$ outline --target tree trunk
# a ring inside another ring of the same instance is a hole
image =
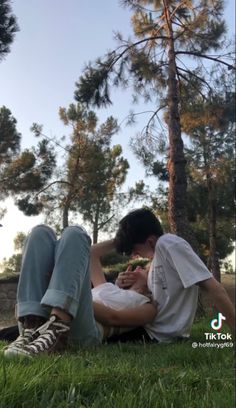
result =
[[[208,268],[213,274],[216,280],[221,281],[220,267],[218,253],[217,254],[216,235],[216,226],[217,222],[216,215],[216,201],[212,179],[212,176],[210,168],[211,164],[211,158],[210,153],[211,145],[207,142],[204,136],[203,143],[203,151],[204,167],[204,171],[206,179],[207,190],[208,210],[208,221],[209,243],[209,249]]]
[[[94,223],[93,230],[93,244],[96,244],[98,240],[98,230],[95,224]]]
[[[208,200],[208,217],[209,239],[209,247],[210,251],[209,256],[208,266],[216,280],[221,281],[221,277],[219,259],[217,251],[216,238],[216,204],[214,195],[214,191],[210,174],[207,171],[207,178]]]
[[[75,182],[77,175],[79,171],[80,159],[80,135],[78,135],[78,139],[79,143],[78,142],[79,149],[77,153],[77,155],[73,171],[71,177],[71,182],[68,193],[65,199],[65,203],[63,207],[63,214],[62,218],[63,225],[63,229],[67,227],[69,224],[69,219],[68,221],[70,207],[71,205],[72,200],[73,200],[76,189],[75,183],[74,185],[73,183]]]
[[[70,200],[67,195],[67,197],[66,202],[63,208],[62,223],[63,221],[63,229],[67,227],[69,223],[68,219],[69,215],[70,201]]]
[[[190,232],[189,224],[187,218],[187,202],[186,198],[187,182],[185,166],[186,168],[186,160],[184,156],[183,141],[182,142],[179,109],[179,101],[177,81],[174,43],[172,25],[169,13],[168,6],[165,7],[165,11],[169,37],[169,44],[168,57],[169,61],[168,74],[168,123],[169,145],[169,158],[168,162],[169,182],[168,207],[168,216],[170,227],[172,232],[185,238],[192,243],[193,238]]]
[[[98,204],[96,211],[95,217],[93,225],[93,244],[96,244],[98,240],[99,224],[98,226],[99,220],[99,215],[100,205]]]

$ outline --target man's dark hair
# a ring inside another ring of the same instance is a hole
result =
[[[115,237],[115,244],[117,252],[122,253],[129,255],[132,253],[133,247],[136,244],[140,244],[145,242],[150,235],[154,235],[159,237],[163,234],[163,230],[159,220],[153,213],[151,210],[143,208],[129,212],[119,223],[119,227]]]

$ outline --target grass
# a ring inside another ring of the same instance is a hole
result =
[[[188,408],[230,408],[235,406],[233,359],[234,353],[232,348],[192,348],[192,341],[206,343],[204,333],[209,331],[209,320],[199,320],[194,326],[191,341],[165,345],[138,343],[133,344],[129,343],[104,345],[93,349],[53,356],[43,356],[32,361],[6,360],[1,354],[0,361],[0,387],[1,393],[0,408],[63,408],[67,407],[92,408]],[[1,343],[1,349],[5,343]]]

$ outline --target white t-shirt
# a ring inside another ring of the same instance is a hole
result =
[[[116,310],[121,310],[127,308],[133,308],[140,305],[150,302],[150,299],[146,296],[135,291],[131,289],[127,290],[120,288],[112,283],[107,282],[102,284],[101,284],[92,289],[92,297],[95,302],[104,304],[104,305],[112,308]]]
[[[158,239],[156,244],[154,257],[150,269],[148,276],[148,288],[152,293],[153,299],[157,301],[157,307],[158,311],[153,323],[145,325],[145,329],[151,338],[156,339],[161,342],[169,342],[178,337],[188,337],[194,318],[197,306],[198,294],[198,287],[195,283],[211,278],[212,275],[201,260],[186,241],[178,236],[171,234],[165,234]]]
[[[108,282],[101,284],[92,289],[92,295],[93,301],[104,305],[112,308],[116,310],[120,310],[128,308],[133,308],[150,302],[150,298],[131,289],[127,290],[120,288],[112,283]],[[133,330],[133,327],[110,327],[108,333],[107,331],[105,335],[104,327],[100,323],[96,322],[97,326],[100,331],[103,338],[109,337]]]

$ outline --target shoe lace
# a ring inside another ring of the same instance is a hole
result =
[[[50,318],[46,323],[39,327],[36,331],[37,334],[38,332],[38,338],[35,339],[33,343],[29,345],[30,349],[34,352],[36,353],[43,350],[48,349],[56,342],[58,337],[56,336],[59,334],[65,333],[69,331],[69,326],[63,322],[57,321],[57,317],[53,315]]]
[[[17,348],[20,347],[24,346],[34,340],[34,336],[35,330],[33,329],[23,329],[22,333],[16,338],[16,340],[11,343],[7,348],[10,349],[17,347]]]
[[[65,323],[57,320],[57,316],[53,315],[52,315],[48,321],[41,326],[36,330],[36,333],[38,333],[41,335],[45,334],[46,332],[54,329],[57,333],[61,333],[66,332],[69,330],[69,326]],[[50,327],[51,325],[52,329],[50,330]]]
[[[18,336],[20,337],[29,339],[33,338],[35,331],[34,329],[23,329],[22,335]]]

